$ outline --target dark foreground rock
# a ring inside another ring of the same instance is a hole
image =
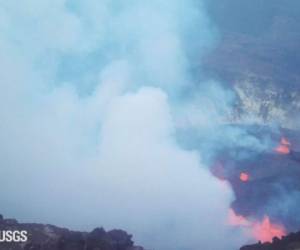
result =
[[[242,250],[299,250],[300,248],[300,232],[296,233],[292,233],[287,236],[283,237],[282,239],[274,238],[272,243],[263,243],[265,244],[260,243],[253,245],[245,246],[239,249]]]
[[[0,250],[74,250],[145,250],[141,247],[135,246],[131,235],[122,230],[116,230],[106,231],[102,228],[97,228],[90,232],[78,232],[69,230],[64,228],[60,228],[52,225],[48,225],[28,223],[20,223],[13,219],[4,219],[2,215],[0,215],[0,232],[9,231],[21,231],[23,230],[28,232],[28,242],[3,242],[3,235],[0,235]]]

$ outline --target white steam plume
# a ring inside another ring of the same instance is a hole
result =
[[[204,105],[207,98],[223,106],[228,102],[218,102],[219,97],[227,94],[218,88],[217,92],[203,91],[196,95],[197,103],[183,101],[183,95],[193,90],[190,61],[196,52],[199,56],[214,43],[209,24],[201,4],[190,0],[116,1],[77,1],[51,0],[6,1],[0,0],[0,88],[0,164],[0,201],[2,212],[6,215],[21,218],[25,221],[45,222],[80,229],[89,230],[96,226],[103,226],[108,229],[119,227],[132,233],[136,241],[148,248],[157,250],[186,249],[228,250],[237,248],[243,240],[239,231],[234,231],[226,225],[227,214],[232,195],[230,188],[210,175],[202,163],[198,153],[182,149],[176,141],[175,134],[181,114],[191,115],[198,102]],[[218,116],[222,117],[224,108],[211,106],[205,113],[195,112],[195,120],[212,119],[217,122]]]

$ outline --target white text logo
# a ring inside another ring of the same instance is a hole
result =
[[[27,231],[14,231],[9,230],[5,231],[0,231],[0,243],[3,242],[27,242],[28,238],[27,233],[28,235]]]

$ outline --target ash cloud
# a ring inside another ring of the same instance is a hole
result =
[[[211,176],[201,158],[215,147],[198,151],[184,148],[177,141],[178,128],[191,131],[200,125],[198,133],[210,132],[222,121],[231,105],[231,94],[215,83],[201,83],[199,94],[193,95],[196,90],[191,70],[196,50],[199,56],[214,45],[214,33],[202,5],[193,1],[160,1],[143,2],[134,0],[125,3],[121,1],[43,1],[31,0],[26,2],[12,1],[1,1],[0,70],[1,79],[0,110],[1,210],[7,215],[23,219],[55,224],[88,230],[101,224],[108,229],[118,227],[130,231],[138,243],[150,249],[233,249],[238,247],[245,239],[239,230],[230,228],[227,224],[228,209],[233,197],[230,187]]]

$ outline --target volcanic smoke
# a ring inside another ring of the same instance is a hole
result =
[[[1,176],[1,212],[23,220],[62,225],[77,230],[88,230],[102,225],[105,229],[121,228],[133,234],[135,242],[149,249],[168,250],[197,250],[200,246],[205,249],[232,250],[249,240],[239,231],[234,231],[225,223],[228,209],[234,197],[231,187],[221,182],[209,172],[205,158],[216,151],[216,145],[197,150],[193,146],[186,148],[177,140],[178,131],[182,128],[190,141],[195,134],[224,135],[223,118],[232,107],[233,93],[219,83],[199,80],[193,69],[199,66],[199,57],[215,45],[215,36],[202,1],[196,4],[194,0],[116,1],[63,1],[36,0],[28,1],[9,0],[1,4],[0,40],[1,76],[0,107],[1,124],[0,129],[0,142]],[[198,131],[191,136],[186,131]],[[207,139],[197,143],[209,144]]]

